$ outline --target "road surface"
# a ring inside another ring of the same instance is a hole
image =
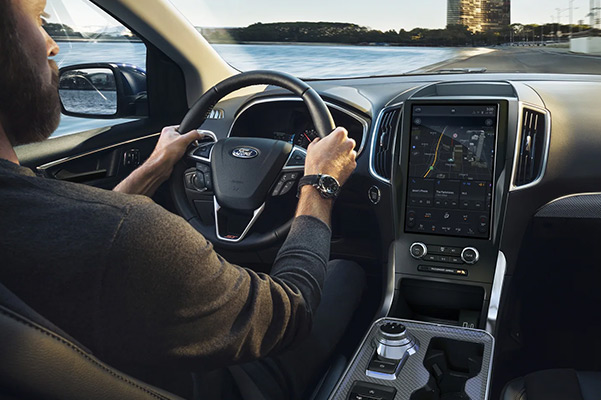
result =
[[[601,74],[601,57],[581,54],[570,53],[568,49],[540,47],[513,47],[495,49],[494,51],[460,60],[451,60],[425,67],[412,73],[421,73],[434,72],[440,69],[463,68],[486,68],[486,73],[549,73],[572,74]]]

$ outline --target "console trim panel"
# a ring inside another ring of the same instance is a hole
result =
[[[480,372],[473,378],[466,380],[465,393],[472,399],[488,399],[491,379],[492,364],[494,356],[495,339],[490,333],[481,330],[391,318],[383,318],[374,322],[365,336],[334,390],[328,400],[346,400],[349,394],[354,382],[358,380],[381,385],[393,386],[397,389],[396,400],[409,400],[412,393],[425,386],[429,378],[430,374],[423,365],[424,357],[432,338],[439,337],[475,343],[480,343],[484,345],[484,352]],[[366,374],[367,366],[375,350],[373,343],[377,330],[386,322],[401,322],[421,344],[417,352],[409,357],[400,372],[398,378],[392,380],[380,379]]]

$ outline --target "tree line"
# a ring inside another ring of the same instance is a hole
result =
[[[292,43],[296,42],[315,43],[335,43],[355,45],[370,44],[405,46],[442,46],[446,47],[463,46],[491,46],[503,44],[512,41],[519,42],[546,41],[555,40],[569,32],[569,26],[556,24],[534,25],[513,24],[499,31],[493,31],[473,33],[464,25],[450,25],[443,29],[433,29],[417,28],[407,31],[403,29],[383,31],[349,23],[317,22],[284,22],[282,23],[256,23],[246,27],[228,28],[198,28],[209,42],[215,43],[275,42]],[[91,36],[74,30],[65,24],[48,23],[44,27],[54,39],[84,39]],[[115,34],[93,34],[94,39],[115,39],[132,40],[132,37]],[[572,26],[572,31],[576,32],[588,29],[588,26]]]
[[[212,43],[271,42],[341,43],[346,44],[378,44],[408,46],[485,46],[498,45],[514,41],[531,41],[552,40],[565,35],[569,30],[569,26],[556,24],[536,25],[513,24],[499,31],[493,31],[473,33],[464,25],[450,25],[443,29],[434,29],[416,28],[406,32],[406,29],[381,31],[354,24],[346,23],[318,22],[286,22],[284,23],[256,23],[247,27],[235,28],[199,28],[205,38]],[[589,26],[572,26],[573,31],[587,30]]]

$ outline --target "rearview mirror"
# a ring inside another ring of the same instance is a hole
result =
[[[59,90],[63,114],[76,117],[100,119],[143,117],[148,115],[146,84],[146,72],[132,65],[98,63],[100,64],[84,64],[65,67],[60,69]]]

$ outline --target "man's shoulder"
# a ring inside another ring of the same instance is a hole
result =
[[[99,218],[105,218],[109,215],[122,218],[132,207],[139,208],[148,208],[144,205],[155,204],[152,200],[144,196],[124,194],[83,184],[37,177],[29,171],[29,174],[21,166],[20,170],[4,168],[0,169],[0,193],[2,198],[0,202],[5,210],[11,209],[15,212],[24,208],[28,210],[27,214],[51,213],[63,214],[66,219],[78,220],[85,214],[95,215]]]

